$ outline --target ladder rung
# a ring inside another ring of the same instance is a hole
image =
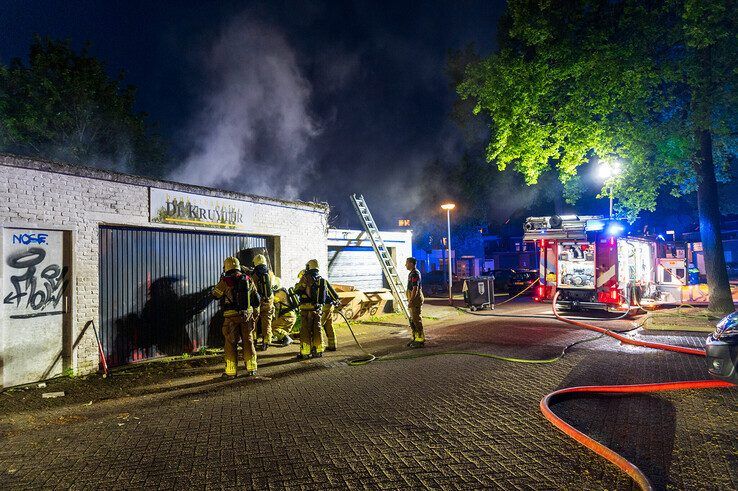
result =
[[[392,259],[383,241],[377,226],[371,214],[364,198],[360,195],[352,195],[351,198],[358,213],[364,225],[365,230],[369,236],[371,243],[380,262],[384,274],[387,279],[395,301],[397,301],[404,314],[409,318],[409,313],[407,300],[404,296],[405,290],[404,285],[397,272]]]

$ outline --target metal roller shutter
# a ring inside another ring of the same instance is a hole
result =
[[[355,246],[351,247],[329,247],[328,256],[328,278],[333,283],[350,285],[365,291],[375,290],[384,288],[384,279],[381,267],[372,248]]]
[[[143,228],[100,226],[100,298],[101,340],[109,365],[114,366],[153,357],[176,355],[194,351],[204,346],[222,345],[218,302],[209,302],[209,289],[217,282],[222,270],[223,259],[245,249],[265,246],[273,258],[273,240],[265,237],[194,231],[179,231]]]

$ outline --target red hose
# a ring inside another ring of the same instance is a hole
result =
[[[555,391],[545,396],[540,403],[540,410],[549,421],[560,430],[578,442],[614,464],[628,475],[644,490],[654,489],[649,480],[638,467],[614,451],[581,432],[553,413],[549,406],[553,399],[564,394],[577,393],[623,393],[627,394],[692,389],[722,388],[735,387],[732,383],[714,380],[701,380],[648,384],[596,386],[582,386],[566,388]],[[605,334],[627,344],[706,357],[705,351],[700,349],[640,341],[626,337],[604,328],[560,316],[556,310],[557,291],[552,303],[553,311],[556,318],[566,323]]]
[[[557,319],[575,326],[599,332],[618,340],[623,343],[638,346],[700,356],[705,356],[705,351],[701,349],[684,347],[680,346],[636,340],[622,335],[605,328],[560,316],[556,309],[556,301],[560,292],[556,292],[552,304],[554,315]]]
[[[549,406],[553,399],[564,394],[573,393],[643,393],[674,390],[717,388],[735,387],[728,382],[713,380],[702,380],[698,381],[661,383],[653,384],[594,386],[580,386],[561,389],[547,395],[540,401],[540,409],[543,414],[553,425],[578,442],[614,464],[633,479],[643,491],[653,489],[651,483],[639,468],[617,453],[578,430],[553,413]]]

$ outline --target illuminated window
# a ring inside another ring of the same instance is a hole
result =
[[[411,225],[411,220],[409,219],[399,219],[398,222],[398,226],[403,227],[410,227]]]

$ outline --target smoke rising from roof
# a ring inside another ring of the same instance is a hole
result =
[[[295,52],[278,29],[251,19],[248,15],[242,15],[229,23],[204,56],[204,67],[207,74],[207,92],[202,101],[202,109],[186,133],[191,140],[191,150],[184,164],[173,172],[172,179],[200,185],[223,187],[241,192],[292,199],[299,197],[305,177],[313,168],[313,161],[308,154],[309,141],[319,133],[319,128],[309,109],[312,88],[300,71]]]

